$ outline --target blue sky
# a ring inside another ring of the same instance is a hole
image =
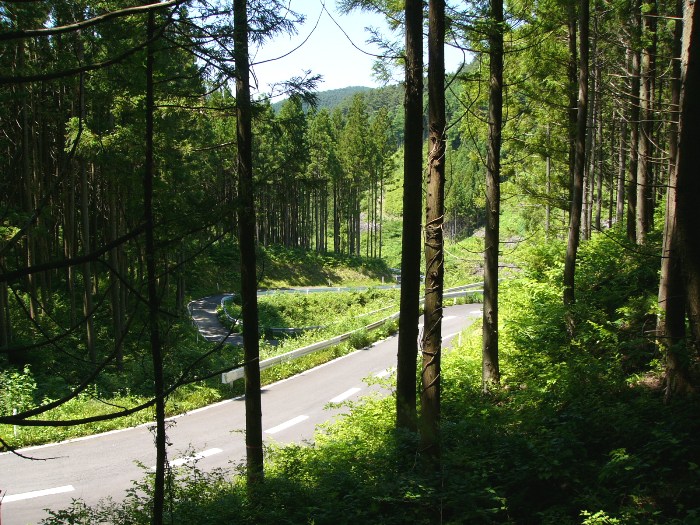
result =
[[[335,20],[347,34],[347,38],[322,8],[321,0],[290,0],[290,8],[307,16],[305,23],[298,28],[298,35],[291,37],[284,35],[264,44],[262,48],[257,49],[251,48],[251,62],[258,62],[275,58],[290,52],[308,37],[308,41],[300,48],[290,55],[275,61],[254,66],[254,72],[258,80],[260,93],[266,93],[270,91],[269,85],[296,76],[301,76],[306,69],[323,76],[322,83],[317,87],[320,91],[352,86],[364,86],[375,87],[380,85],[372,76],[372,68],[375,58],[358,50],[354,45],[368,53],[379,54],[379,47],[365,43],[369,37],[366,27],[376,28],[386,35],[390,34],[389,28],[382,16],[368,13],[356,12],[343,16],[335,9],[335,0],[326,0],[326,5]],[[452,53],[447,56],[448,70],[461,60]],[[403,74],[398,70],[395,76],[397,81],[401,80]],[[317,20],[319,20],[317,29],[311,34]]]
[[[295,76],[301,76],[306,69],[323,76],[323,81],[318,90],[334,89],[352,85],[377,86],[371,75],[374,58],[356,49],[323,9],[320,0],[291,0],[291,9],[306,15],[306,22],[298,28],[298,34],[291,37],[284,35],[265,43],[263,47],[256,50],[251,49],[251,62],[257,62],[281,56],[293,50],[309,37],[308,41],[290,55],[275,61],[253,66],[261,92],[269,91],[268,85]],[[388,34],[388,29],[381,16],[358,12],[343,16],[336,11],[334,0],[327,0],[327,8],[356,46],[370,53],[379,53],[378,47],[365,44],[368,37],[365,27],[370,26],[379,28]],[[320,15],[317,29],[309,36]]]

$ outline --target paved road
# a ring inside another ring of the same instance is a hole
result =
[[[91,504],[107,496],[120,499],[133,480],[144,476],[138,462],[148,467],[155,465],[154,438],[146,425],[57,444],[25,449],[20,452],[42,461],[31,462],[9,453],[0,454],[0,487],[8,491],[2,506],[2,525],[21,525],[37,522],[46,516],[45,508],[59,509],[68,505],[73,498],[81,498]],[[323,408],[330,402],[356,398],[368,393],[370,388],[362,380],[367,377],[389,375],[395,363],[397,338],[393,337],[263,389],[263,426],[266,442],[289,443],[312,439],[315,426],[333,417],[342,409],[330,410]],[[236,465],[243,460],[245,451],[242,431],[245,425],[243,399],[226,401],[173,418],[168,433],[170,462],[182,462],[194,454],[200,455],[199,466],[204,469]],[[442,342],[447,346],[460,331],[479,315],[481,305],[463,305],[446,308]]]
[[[241,335],[232,333],[219,322],[217,316],[217,309],[224,297],[230,297],[232,294],[219,294],[192,301],[188,305],[188,310],[200,333],[206,340],[213,342],[219,342],[223,340],[232,344],[243,344],[243,339]]]

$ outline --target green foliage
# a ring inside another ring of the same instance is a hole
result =
[[[391,273],[385,261],[377,259],[368,259],[349,255],[326,253],[321,253],[300,249],[291,249],[276,245],[262,249],[260,260],[260,288],[276,288],[314,286],[358,286],[380,284],[383,277],[391,280]]]
[[[588,279],[579,286],[586,305],[577,310],[577,332],[573,339],[566,336],[560,286],[560,247],[555,245],[526,252],[531,265],[524,278],[503,284],[501,338],[502,384],[485,395],[481,387],[481,345],[478,322],[463,335],[462,344],[444,353],[442,381],[442,463],[439,472],[422,455],[417,437],[394,430],[394,399],[375,397],[347,405],[349,411],[344,417],[317,430],[314,445],[271,446],[267,453],[266,480],[258,495],[264,506],[250,501],[240,478],[229,480],[219,473],[205,474],[193,467],[179,472],[173,487],[173,516],[193,516],[206,524],[235,508],[238,523],[433,523],[438,509],[441,523],[646,524],[697,523],[700,516],[700,427],[697,396],[665,404],[655,383],[656,373],[653,362],[638,362],[639,373],[629,374],[626,358],[629,346],[637,344],[627,335],[644,327],[637,298],[655,294],[655,290],[643,280],[628,282],[653,270],[655,262],[645,258],[635,264],[626,260],[627,246],[609,239],[595,239],[582,248],[589,260],[621,261],[613,280],[593,263]],[[147,507],[150,490],[145,486],[139,502],[123,503],[106,516],[129,516],[130,523],[146,523],[139,510]],[[609,297],[594,299],[595,290],[608,286]],[[206,498],[184,497],[196,489]],[[76,516],[87,511],[75,504]]]
[[[37,389],[37,385],[29,366],[25,366],[21,372],[15,369],[0,370],[0,414],[5,415],[11,415],[13,410],[22,411],[32,407],[34,403],[34,397]]]

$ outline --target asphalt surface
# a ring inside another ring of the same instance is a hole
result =
[[[1,507],[2,525],[20,525],[36,523],[47,516],[45,508],[58,509],[68,506],[72,499],[81,498],[90,505],[105,497],[121,499],[134,480],[142,478],[146,470],[156,464],[153,437],[148,425],[136,427],[55,444],[25,449],[19,452],[35,460],[23,459],[11,453],[0,454],[0,487],[7,492]],[[337,416],[344,408],[327,409],[328,403],[357,398],[381,387],[367,385],[362,379],[373,376],[384,377],[392,373],[396,361],[397,338],[393,337],[288,379],[262,388],[263,431],[266,444],[312,441],[317,425]],[[172,418],[168,429],[169,460],[175,464],[191,461],[196,455],[199,467],[205,470],[217,468],[233,468],[244,460],[245,451],[243,431],[245,425],[244,401],[240,398],[222,402]],[[443,346],[448,347],[458,333],[480,315],[481,304],[447,307],[443,324]],[[190,310],[205,319],[196,319],[205,338],[224,337],[227,332],[214,324],[205,312],[216,308],[216,299],[207,298]]]

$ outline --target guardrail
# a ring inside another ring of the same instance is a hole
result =
[[[366,330],[367,331],[375,329],[381,326],[388,321],[399,317],[399,311],[397,313],[366,326],[343,334],[324,341],[319,342],[276,356],[260,361],[259,366],[261,371],[272,366],[304,356],[317,351],[337,345],[351,338],[353,334]],[[240,367],[222,374],[222,383],[227,384],[244,377],[244,368]]]
[[[363,327],[332,338],[331,339],[319,342],[276,356],[260,361],[259,365],[260,371],[272,366],[301,357],[322,349],[337,345],[351,338],[353,334],[363,331],[370,331],[378,328],[388,321],[399,317],[400,311],[394,314]],[[476,293],[483,293],[483,289],[475,289],[476,287],[483,286],[483,283],[477,283],[472,285],[467,285],[450,289],[443,294],[443,298],[451,298]],[[222,384],[229,384],[236,380],[244,377],[244,369],[242,366],[228,372],[222,373]],[[421,299],[422,304],[425,299]]]

